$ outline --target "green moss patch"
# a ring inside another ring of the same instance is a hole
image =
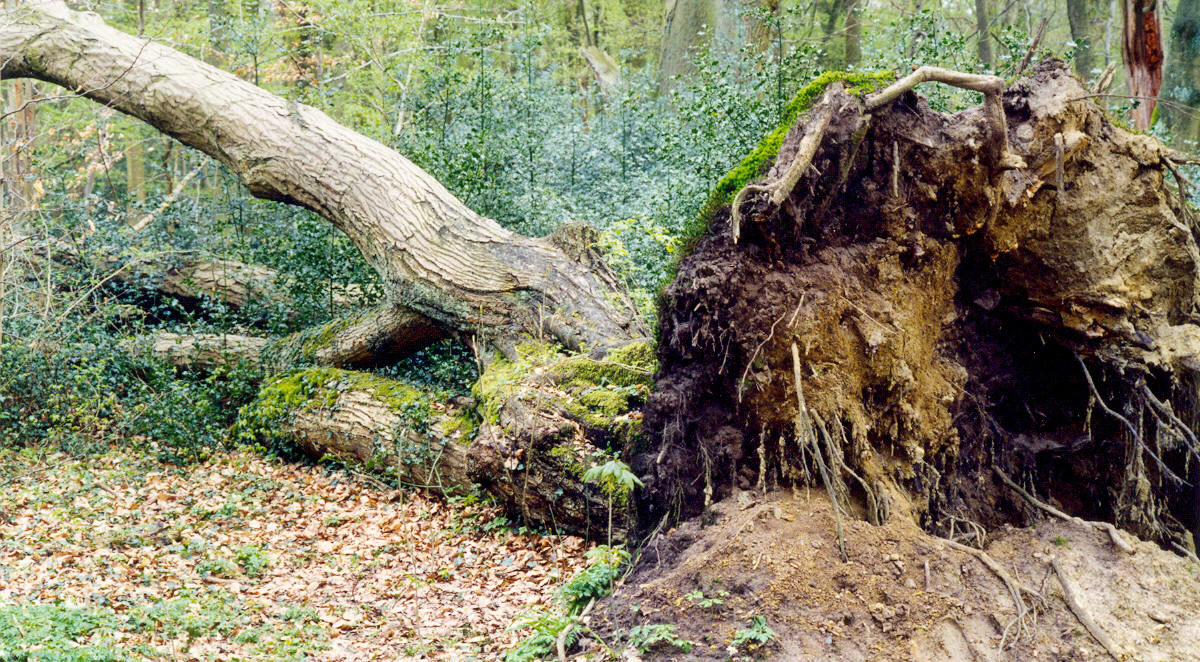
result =
[[[489,422],[498,423],[501,409],[515,398],[556,411],[599,432],[621,439],[637,433],[639,429],[638,418],[629,415],[632,407],[644,400],[655,375],[656,363],[651,344],[638,341],[613,351],[604,359],[593,359],[584,355],[566,355],[548,343],[529,341],[516,348],[521,358],[514,361],[502,358],[493,362],[483,374],[474,391],[484,416]]]
[[[699,238],[707,232],[717,212],[731,204],[738,191],[764,174],[771,166],[788,133],[799,117],[821,99],[827,87],[836,82],[844,83],[851,94],[864,95],[893,80],[895,75],[890,72],[878,72],[858,74],[842,72],[826,72],[819,76],[797,93],[786,106],[781,123],[764,137],[756,147],[734,168],[718,182],[697,217],[682,230],[680,243],[683,248],[679,253],[680,258],[691,252]]]
[[[255,400],[240,410],[238,420],[233,429],[234,438],[242,443],[273,445],[284,440],[280,425],[297,411],[310,411],[334,406],[341,393],[353,391],[364,392],[399,416],[412,431],[423,434],[429,431],[434,418],[432,403],[448,401],[450,394],[424,390],[398,381],[363,372],[329,368],[308,368],[289,371],[264,384]],[[455,431],[470,438],[475,428],[475,423],[469,411],[448,417],[438,431],[444,436],[456,436]]]

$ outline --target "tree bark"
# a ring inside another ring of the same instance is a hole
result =
[[[519,236],[467,208],[437,181],[397,152],[342,126],[318,110],[286,100],[170,48],[116,31],[92,14],[73,12],[58,0],[28,3],[5,13],[0,35],[3,78],[35,78],[57,84],[145,121],[178,140],[216,158],[232,170],[254,196],[301,205],[325,217],[349,237],[381,276],[391,303],[424,316],[447,331],[482,335],[489,340],[528,334],[554,338],[568,348],[603,351],[647,334],[632,307],[611,303],[615,280],[578,263],[550,241]]]
[[[859,0],[849,0],[846,7],[844,64],[847,70],[860,64],[862,56],[861,49],[861,7],[863,3]]]
[[[1085,81],[1095,74],[1097,57],[1095,52],[1099,47],[1102,57],[1108,55],[1103,50],[1103,41],[1100,31],[1102,15],[1107,6],[1104,0],[1067,0],[1067,15],[1072,39],[1076,44],[1074,61],[1076,73]]]
[[[1145,131],[1151,125],[1163,74],[1163,49],[1161,37],[1161,17],[1157,0],[1123,0],[1123,29],[1122,52],[1129,92],[1139,102],[1130,113],[1136,127]]]
[[[980,62],[985,68],[990,69],[992,65],[992,56],[990,40],[990,21],[987,9],[987,0],[975,0],[975,14],[977,26],[977,37],[978,57]]]

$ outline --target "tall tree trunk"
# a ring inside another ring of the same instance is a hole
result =
[[[1097,67],[1096,50],[1104,47],[1102,32],[1103,16],[1106,6],[1105,0],[1067,0],[1067,13],[1072,39],[1075,43],[1075,69],[1077,74],[1085,80],[1094,74]]]
[[[719,52],[723,49],[734,50],[740,45],[738,38],[738,24],[733,0],[666,0],[666,17],[660,62],[660,90],[666,90],[672,87],[672,78],[693,71],[693,59],[699,53],[709,50]]]
[[[846,8],[844,64],[847,69],[857,66],[861,61],[861,21],[860,12],[864,3],[859,0],[848,0]]]
[[[58,84],[144,121],[227,165],[254,196],[296,204],[317,212],[345,233],[382,277],[390,303],[410,309],[447,331],[480,336],[503,347],[521,333],[554,339],[569,348],[603,351],[647,334],[631,305],[623,301],[618,283],[586,246],[520,236],[473,212],[432,177],[398,153],[339,124],[316,109],[280,98],[236,77],[162,45],[118,32],[92,15],[73,12],[58,0],[29,4],[7,12],[0,33],[3,78],[35,78]]]
[[[1143,130],[1148,129],[1152,123],[1157,96],[1162,82],[1163,70],[1163,50],[1161,38],[1161,16],[1158,0],[1123,0],[1123,29],[1122,52],[1129,93],[1139,101],[1131,113],[1135,126]]]
[[[978,40],[977,42],[979,62],[986,68],[990,69],[992,65],[992,57],[989,28],[990,20],[988,14],[986,0],[975,0],[975,13],[977,25]]]
[[[1174,103],[1164,105],[1162,113],[1171,131],[1173,139],[1184,142],[1188,150],[1195,150],[1200,137],[1200,119],[1196,118],[1200,110],[1200,39],[1200,0],[1180,0],[1172,26],[1169,59],[1164,76],[1164,88],[1162,95]]]

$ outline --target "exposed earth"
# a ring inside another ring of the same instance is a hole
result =
[[[713,506],[705,515],[682,525],[646,546],[644,560],[591,626],[607,635],[645,623],[675,623],[677,637],[696,642],[689,654],[664,645],[640,655],[628,650],[625,658],[718,660],[743,659],[880,661],[1111,660],[1068,607],[1050,559],[1057,559],[1087,613],[1111,639],[1123,660],[1184,661],[1200,659],[1200,564],[1126,535],[1134,553],[1124,554],[1103,532],[1083,524],[1051,519],[1030,528],[1009,528],[978,539],[977,529],[965,527],[958,537],[964,544],[984,543],[987,554],[1021,585],[1029,612],[1019,623],[1014,602],[1001,579],[975,556],[921,530],[907,517],[893,517],[881,527],[854,518],[842,521],[848,562],[840,560],[830,500],[818,489],[759,496],[747,491]],[[763,616],[777,638],[763,648],[729,650],[734,633],[750,626],[755,616]],[[701,607],[703,599],[720,603]]]

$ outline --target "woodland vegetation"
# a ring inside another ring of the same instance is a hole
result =
[[[317,0],[10,0],[0,12],[0,144],[0,660],[253,659],[1027,659],[1200,659],[1200,224],[1195,213],[1200,145],[1200,0],[904,0],[584,0],[568,2]]]

